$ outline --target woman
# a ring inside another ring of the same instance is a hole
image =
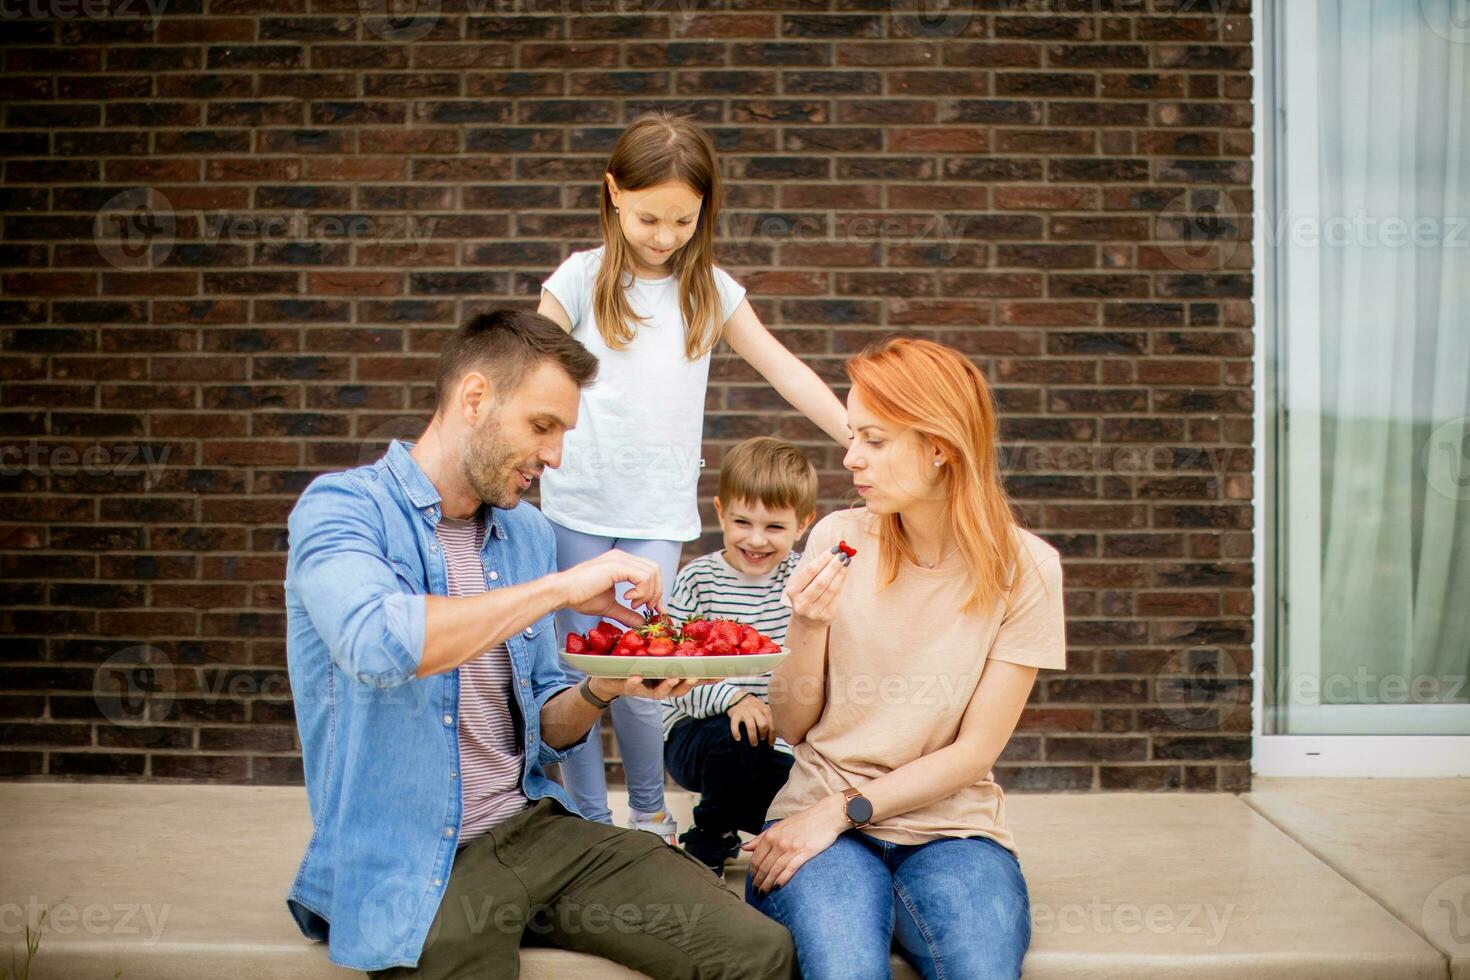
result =
[[[928,978],[1016,977],[1031,936],[1029,898],[991,767],[1010,738],[1039,669],[1065,667],[1062,577],[1058,551],[1015,523],[996,464],[996,423],[991,394],[979,370],[955,350],[933,342],[898,337],[878,344],[849,360],[848,424],[854,435],[844,462],[867,506],[835,512],[817,524],[785,593],[794,609],[786,640],[790,655],[775,672],[770,690],[775,729],[796,748],[791,779],[770,806],[762,833],[744,846],[752,852],[746,899],[792,932],[804,978],[888,978],[892,942]],[[849,563],[834,547],[841,540],[858,551]]]

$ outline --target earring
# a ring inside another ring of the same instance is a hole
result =
[[[942,465],[942,461],[938,460],[935,460],[933,466],[938,467]]]

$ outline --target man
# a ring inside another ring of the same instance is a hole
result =
[[[435,416],[412,448],[396,441],[376,464],[315,479],[292,511],[286,586],[289,664],[314,832],[286,903],[306,936],[327,941],[333,962],[384,976],[516,978],[525,931],[544,944],[596,953],[657,977],[792,977],[795,957],[789,935],[725,889],[697,861],[646,832],[622,830],[580,819],[568,794],[542,770],[580,743],[603,707],[621,695],[658,699],[688,693],[694,682],[590,679],[575,687],[558,666],[553,613],[564,607],[638,626],[643,619],[616,599],[620,583],[630,606],[661,608],[663,585],[657,564],[615,550],[558,574],[549,521],[520,498],[544,467],[560,465],[563,434],[576,424],[580,389],[595,380],[596,358],[550,320],[532,313],[499,311],[475,318],[449,339],[440,358]]]

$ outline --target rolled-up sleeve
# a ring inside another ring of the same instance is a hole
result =
[[[531,682],[538,718],[550,700],[579,682],[563,665],[559,652],[560,644],[557,637],[553,612],[547,615],[551,620],[542,630],[530,650]],[[554,748],[541,737],[538,753],[542,765],[564,762],[568,753],[586,742],[588,733],[584,732],[575,742],[561,749]],[[557,570],[555,537],[549,525],[544,527],[546,544],[542,547],[547,559],[542,570],[542,575],[556,574]]]
[[[347,477],[333,475],[313,481],[290,514],[287,586],[299,599],[338,667],[356,680],[385,690],[415,679],[421,661],[425,636],[425,596],[406,592],[384,549],[378,511],[369,497],[354,488]]]

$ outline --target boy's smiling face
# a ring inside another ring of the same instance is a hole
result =
[[[808,515],[800,521],[792,507],[772,509],[754,501],[736,501],[727,506],[716,496],[713,503],[721,525],[727,561],[740,572],[755,576],[769,574],[783,561],[812,522],[815,515]]]

